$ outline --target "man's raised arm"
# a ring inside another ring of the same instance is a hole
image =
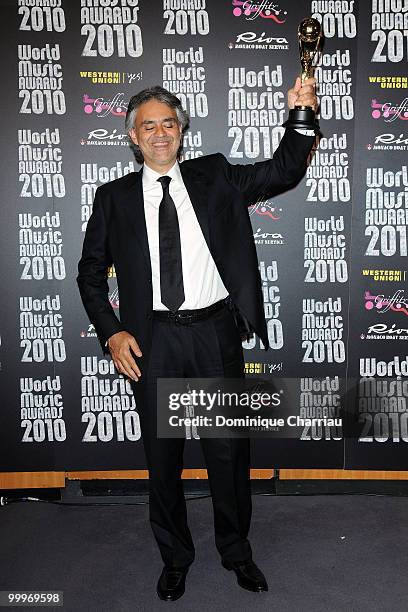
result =
[[[248,204],[251,204],[261,196],[272,197],[277,195],[296,185],[306,172],[307,160],[315,140],[315,135],[304,130],[300,131],[288,128],[285,132],[280,143],[271,160],[264,161],[251,164],[230,164],[226,162],[226,179],[247,197]],[[318,103],[315,93],[315,78],[308,78],[302,86],[299,76],[294,85],[288,92],[287,96],[288,108],[292,109],[296,106],[310,106],[316,110]]]

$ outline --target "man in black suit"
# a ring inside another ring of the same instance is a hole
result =
[[[105,352],[110,351],[117,370],[131,379],[139,415],[149,474],[150,496],[150,521],[164,564],[157,588],[159,598],[174,601],[184,593],[186,573],[194,558],[194,547],[187,523],[186,507],[181,480],[184,440],[157,438],[156,401],[156,382],[158,377],[243,377],[242,327],[237,322],[243,322],[247,331],[256,333],[268,349],[268,342],[257,257],[247,207],[262,197],[271,197],[295,185],[304,173],[315,135],[287,129],[273,159],[251,165],[231,165],[220,153],[178,163],[182,136],[189,121],[178,99],[161,87],[152,87],[131,98],[126,119],[126,127],[142,169],[99,187],[96,191],[92,214],[88,223],[77,279],[83,303]],[[235,572],[240,586],[253,591],[268,590],[265,578],[253,561],[248,535],[251,515],[251,499],[249,473],[249,439],[200,439],[206,462],[214,512],[215,541],[224,567]],[[313,78],[302,85],[299,78],[288,94],[288,105],[317,106]],[[120,322],[115,315],[108,300],[107,269],[113,262],[116,271],[120,303]]]

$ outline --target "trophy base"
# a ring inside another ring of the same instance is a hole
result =
[[[284,124],[283,122],[283,127],[287,128],[287,127],[295,129],[304,129],[313,130],[316,135],[321,135],[319,123],[316,119],[315,111],[309,107],[296,107],[290,110],[289,113],[288,119]]]

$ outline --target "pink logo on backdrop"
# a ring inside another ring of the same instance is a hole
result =
[[[372,110],[371,114],[374,119],[378,119],[383,118],[385,122],[392,122],[398,119],[404,120],[408,120],[408,98],[406,98],[398,104],[392,104],[391,102],[387,102],[383,103],[379,102],[375,99],[372,100],[371,105]]]
[[[389,310],[403,314],[408,316],[408,302],[404,297],[405,293],[404,290],[397,290],[390,298],[380,294],[375,296],[371,295],[369,291],[365,291],[364,295],[365,305],[365,309],[369,311],[373,310],[377,310],[377,312],[382,313],[388,312]]]
[[[278,24],[282,24],[286,22],[287,11],[282,11],[277,3],[269,0],[255,0],[251,1],[247,0],[232,0],[232,6],[234,7],[232,12],[235,17],[239,17],[243,16],[246,20],[254,20],[258,18],[271,19]]]
[[[280,216],[279,212],[282,211],[271,204],[273,203],[269,200],[264,201],[259,201],[247,208],[250,216],[255,214],[260,216],[269,218],[275,221],[280,220]]]
[[[83,97],[84,112],[88,115],[94,113],[99,117],[105,117],[108,115],[121,116],[125,116],[127,111],[128,103],[124,98],[124,93],[117,93],[113,98],[107,98],[99,97],[95,99],[90,97],[85,93]]]

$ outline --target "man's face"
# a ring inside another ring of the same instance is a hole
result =
[[[158,172],[165,174],[174,164],[177,158],[177,154],[180,144],[182,129],[179,123],[175,109],[155,99],[153,99],[144,103],[138,108],[134,127],[130,131],[130,136],[134,144],[138,145],[143,154],[146,165]]]

